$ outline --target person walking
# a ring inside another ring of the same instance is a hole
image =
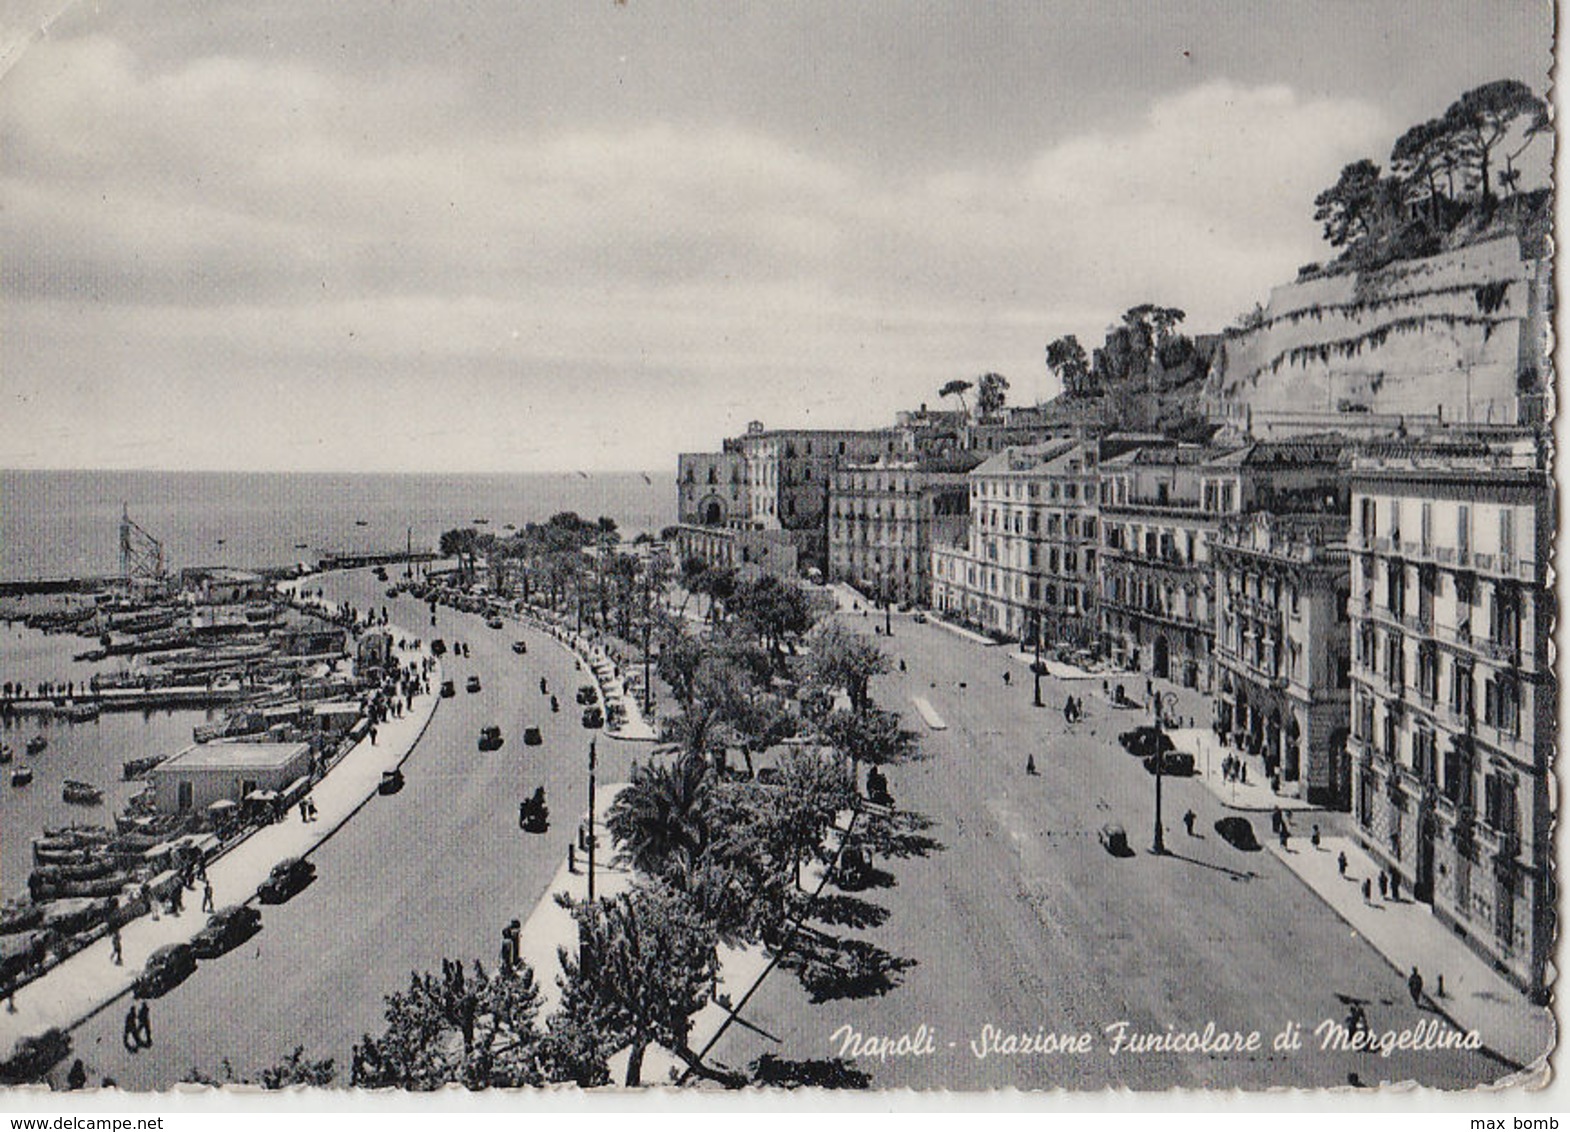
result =
[[[85,1087],[87,1078],[85,1067],[83,1060],[79,1058],[74,1061],[67,1075],[67,1087],[69,1091],[76,1091]]]
[[[141,1047],[137,1009],[133,1004],[129,1009],[124,1022],[123,1035],[123,1043],[128,1050],[134,1052]]]
[[[1346,871],[1348,863],[1345,851],[1338,852],[1337,862],[1339,875],[1344,878],[1346,875]]]
[[[1025,771],[1028,776],[1038,776],[1038,771],[1034,759],[1033,754],[1028,754]]]
[[[1316,822],[1312,827],[1311,834],[1311,843],[1314,849],[1318,850],[1321,845],[1321,835],[1319,826]]]
[[[1194,829],[1194,824],[1196,819],[1196,815],[1192,809],[1188,809],[1183,816],[1183,822],[1187,833],[1191,838],[1195,836]]]
[[[1414,1006],[1421,1006],[1421,1000],[1424,987],[1424,981],[1417,967],[1414,964],[1407,981],[1409,992]]]
[[[1362,882],[1362,893],[1363,899],[1366,905],[1372,904],[1372,883],[1370,878],[1365,877]]]
[[[1388,875],[1382,870],[1379,875],[1378,884],[1382,901],[1388,898]]]
[[[113,927],[111,934],[111,955],[114,965],[123,965],[122,940],[120,928],[118,924]]]
[[[209,881],[204,880],[203,885],[203,896],[201,910],[205,913],[210,913],[215,910],[214,903],[214,895],[212,886]]]
[[[152,1047],[152,1037],[150,1021],[150,1011],[148,1005],[144,1000],[139,1007],[137,1019],[137,1027],[139,1035],[139,1040],[145,1047]]]
[[[1002,675],[1003,682],[1006,686],[1011,685],[1011,671],[1005,671]]]

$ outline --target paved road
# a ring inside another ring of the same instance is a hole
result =
[[[899,1036],[926,1024],[935,1038],[932,1055],[855,1061],[877,1087],[1023,1088],[1336,1086],[1355,1072],[1363,1083],[1412,1079],[1439,1086],[1469,1085],[1503,1076],[1506,1068],[1484,1055],[1461,1052],[1321,1053],[1311,1031],[1322,1019],[1346,1017],[1337,992],[1364,998],[1375,1030],[1402,1029],[1430,1016],[1413,1009],[1402,978],[1268,853],[1241,853],[1220,840],[1211,827],[1225,812],[1196,781],[1165,780],[1168,858],[1149,854],[1153,828],[1153,779],[1116,744],[1116,732],[1146,721],[1143,714],[1111,708],[1100,696],[1100,682],[1042,681],[1046,709],[1033,709],[1028,670],[1002,653],[931,626],[896,618],[894,638],[882,643],[910,669],[875,681],[874,696],[923,734],[925,761],[889,770],[898,805],[934,820],[926,835],[942,845],[924,855],[882,861],[894,884],[860,894],[891,912],[883,926],[854,932],[908,963],[886,995],[812,1003],[795,976],[776,970],[745,1012],[754,1029],[732,1026],[714,1054],[739,1065],[766,1051],[792,1060],[831,1057],[842,1051],[830,1036],[846,1023],[863,1034]],[[1122,1019],[1135,1031],[1260,1030],[1265,1047],[1259,1054],[1107,1054],[1102,1028]],[[967,1047],[987,1023],[1014,1032],[1091,1032],[1096,1053],[975,1057]],[[1121,823],[1138,855],[1114,860],[1099,845],[1095,832],[1105,822]],[[1301,1051],[1273,1053],[1270,1040],[1290,1020],[1306,1027]],[[1089,717],[1068,734],[1060,708],[1070,690],[1084,697]],[[928,698],[949,727],[929,732],[910,703],[914,695]],[[1193,840],[1182,829],[1181,814],[1191,806],[1199,816]],[[1027,753],[1034,754],[1040,777],[1024,775]],[[849,621],[870,631],[870,618]]]
[[[406,787],[397,796],[377,797],[314,854],[319,878],[286,905],[263,907],[263,932],[238,950],[202,965],[188,981],[152,1004],[153,1048],[131,1055],[120,1044],[126,999],[110,1007],[72,1036],[94,1082],[107,1075],[128,1089],[158,1089],[178,1082],[193,1066],[215,1075],[226,1056],[240,1074],[253,1074],[302,1043],[310,1058],[333,1057],[346,1084],[352,1045],[365,1032],[380,1032],[383,995],[406,986],[411,970],[439,969],[442,957],[477,958],[494,966],[502,926],[512,917],[527,917],[554,875],[586,804],[587,740],[573,694],[584,678],[569,653],[542,634],[513,624],[492,631],[476,616],[439,608],[434,628],[425,606],[406,596],[390,601],[367,569],[322,582],[328,598],[366,608],[388,606],[392,619],[411,633],[468,642],[471,658],[444,657],[445,674],[456,681],[457,696],[441,703],[428,731],[405,765]],[[517,828],[517,806],[523,795],[545,785],[553,824],[546,836],[526,835]],[[599,739],[602,782],[624,781],[632,758],[646,755],[648,744],[627,744]],[[506,745],[494,754],[477,751],[478,730],[493,721],[502,727]],[[526,723],[543,727],[545,745],[525,748],[521,736]],[[554,716],[537,685],[543,675],[562,704]],[[463,684],[471,673],[481,676],[482,692],[466,695]],[[527,656],[513,655],[510,643],[521,636],[530,644]]]

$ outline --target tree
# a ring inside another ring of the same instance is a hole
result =
[[[439,536],[439,551],[443,557],[454,557],[458,559],[461,575],[466,578],[472,577],[478,543],[478,534],[475,528],[465,528],[445,531]]]
[[[796,748],[786,751],[779,763],[780,781],[769,789],[775,836],[790,864],[794,883],[800,888],[800,865],[820,854],[824,838],[839,812],[852,806],[855,801],[855,791],[842,765],[814,750]]]
[[[976,382],[977,396],[977,413],[983,419],[996,415],[1004,407],[1009,383],[1005,377],[995,372],[989,372],[979,377]]]
[[[860,712],[871,706],[869,687],[871,678],[891,671],[890,659],[876,644],[864,635],[849,629],[837,621],[828,621],[816,628],[809,638],[810,648],[805,668],[810,682],[826,689],[843,688],[849,699],[853,711]]]
[[[182,1079],[182,1083],[197,1084],[220,1088],[229,1085],[258,1085],[267,1090],[285,1089],[298,1086],[321,1087],[329,1086],[335,1077],[334,1060],[330,1058],[315,1061],[305,1058],[303,1045],[297,1045],[291,1053],[272,1066],[261,1070],[255,1078],[238,1076],[227,1057],[220,1062],[220,1076],[215,1077],[193,1067]]]
[[[628,784],[616,796],[606,822],[617,845],[619,856],[645,875],[667,878],[677,888],[685,887],[681,879],[702,854],[708,842],[708,805],[714,776],[702,758],[687,754],[671,763],[642,765],[634,763]]]
[[[1322,224],[1324,238],[1334,247],[1340,248],[1356,244],[1369,236],[1376,226],[1378,214],[1385,204],[1379,167],[1372,160],[1362,159],[1344,166],[1335,185],[1316,196],[1314,219]]]
[[[1059,338],[1048,344],[1046,351],[1046,365],[1059,378],[1063,391],[1073,397],[1089,393],[1090,364],[1086,353],[1075,335],[1070,334]]]
[[[898,714],[875,708],[857,712],[837,710],[830,713],[821,728],[824,739],[842,755],[850,759],[855,766],[864,763],[879,765],[900,761],[912,754],[915,748],[914,735],[902,727]]]
[[[379,1039],[367,1035],[354,1047],[352,1084],[359,1087],[388,1087],[427,1092],[453,1083],[472,1089],[523,1087],[545,1083],[537,1057],[539,994],[532,969],[526,964],[490,973],[477,961],[468,976],[460,962],[444,960],[442,975],[411,973],[409,989],[386,997],[386,1030]]]
[[[737,588],[732,604],[740,622],[755,635],[774,659],[779,670],[784,668],[783,651],[789,639],[798,638],[813,626],[813,612],[805,590],[799,584],[784,582],[774,575],[765,574],[752,581],[742,582]]]
[[[625,1086],[640,1086],[643,1057],[650,1043],[659,1043],[695,1069],[712,1076],[688,1045],[691,1018],[706,1002],[717,971],[716,934],[675,894],[659,886],[637,886],[631,891],[591,903],[575,903],[571,909],[580,929],[578,955],[560,949],[564,1011],[586,1020],[595,1030],[614,1036],[629,1049]]]
[[[1440,188],[1439,176],[1446,171],[1450,157],[1454,150],[1455,136],[1452,130],[1437,118],[1410,127],[1396,142],[1390,154],[1392,170],[1403,182],[1405,200],[1427,204],[1430,223],[1437,228],[1442,222],[1441,201],[1449,199]]]
[[[1487,83],[1465,93],[1446,110],[1444,121],[1464,142],[1468,160],[1478,171],[1482,202],[1486,208],[1494,202],[1490,174],[1492,153],[1506,138],[1517,121],[1524,117],[1530,118],[1529,133],[1542,132],[1537,123],[1547,124],[1546,105],[1523,82],[1506,78]]]
[[[939,391],[939,397],[957,397],[960,402],[962,411],[968,415],[969,410],[965,400],[965,395],[972,387],[972,383],[961,379],[954,379],[946,383]]]

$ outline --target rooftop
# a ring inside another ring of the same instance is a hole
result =
[[[279,769],[310,749],[305,742],[284,743],[213,742],[193,745],[166,760],[155,769],[159,773],[175,770],[227,769]]]

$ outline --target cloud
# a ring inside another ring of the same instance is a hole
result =
[[[830,158],[733,122],[630,121],[618,127],[515,119],[466,103],[460,84],[340,75],[294,63],[211,55],[160,71],[104,37],[42,42],[14,72],[0,102],[10,144],[0,156],[0,291],[8,308],[0,358],[36,425],[52,414],[118,404],[115,429],[210,437],[242,419],[267,422],[242,447],[184,442],[184,460],[235,458],[276,467],[336,429],[338,459],[389,459],[375,438],[433,424],[487,439],[471,448],[493,464],[521,457],[506,440],[514,406],[551,425],[527,467],[560,466],[574,444],[649,466],[695,437],[716,438],[749,417],[876,424],[953,376],[1007,372],[1019,398],[1040,383],[1042,343],[1067,330],[1092,339],[1127,306],[1147,299],[1185,307],[1194,330],[1216,329],[1318,252],[1310,202],[1346,160],[1388,144],[1393,129],[1373,107],[1351,100],[1304,99],[1285,87],[1200,86],[1156,100],[1128,129],[1087,131],[1003,166],[895,176],[845,157]],[[79,462],[97,450],[88,427],[60,452]],[[140,407],[151,393],[168,402],[158,421]],[[268,448],[267,434],[293,437],[288,447]]]

